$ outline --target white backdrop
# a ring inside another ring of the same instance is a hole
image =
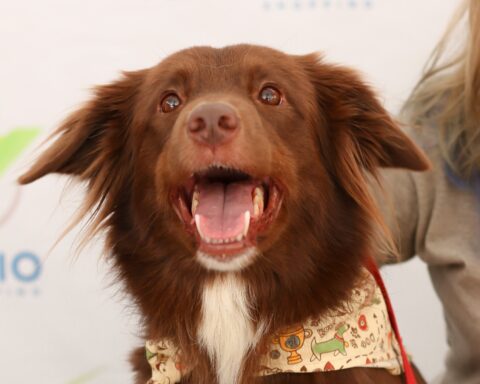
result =
[[[80,186],[65,190],[65,179],[53,175],[19,191],[13,181],[32,159],[33,149],[66,115],[88,97],[90,86],[115,79],[120,70],[132,70],[152,65],[175,50],[197,44],[219,46],[233,43],[246,42],[268,45],[292,53],[323,51],[330,60],[352,65],[360,69],[380,93],[387,107],[395,113],[416,81],[423,64],[457,4],[455,0],[243,0],[232,1],[210,0],[0,0],[0,384],[67,384],[132,383],[126,359],[130,350],[142,342],[136,338],[136,315],[108,278],[107,267],[101,259],[101,239],[75,258],[73,243],[79,231],[73,231],[50,252],[52,246],[81,200],[82,192]],[[441,310],[432,289],[424,266],[418,260],[405,265],[392,267],[384,271],[394,300],[406,344],[427,378],[431,380],[441,371],[446,347]]]

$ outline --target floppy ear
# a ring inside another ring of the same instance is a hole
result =
[[[400,129],[376,98],[374,92],[361,80],[359,75],[352,70],[344,67],[326,64],[316,54],[301,57],[305,69],[308,74],[315,89],[316,101],[324,120],[328,144],[322,140],[321,145],[325,145],[324,149],[328,152],[334,151],[334,156],[352,156],[358,165],[372,172],[376,166],[405,168],[418,171],[427,170],[430,166],[428,159],[423,153]]]
[[[124,149],[127,132],[127,127],[130,122],[135,98],[144,76],[144,71],[124,73],[121,79],[111,84],[96,88],[93,99],[67,118],[52,136],[53,144],[39,157],[31,168],[18,179],[21,184],[30,183],[50,173],[59,173],[76,175],[83,179],[89,179],[102,173],[107,173],[106,167],[114,165]]]
[[[396,167],[419,171],[430,169],[430,164],[426,156],[400,129],[376,98],[372,90],[361,80],[359,75],[347,68],[326,64],[315,54],[298,57],[315,90],[315,106],[318,118],[314,123],[323,159],[340,186],[363,210],[366,217],[372,218],[380,227],[387,240],[387,248],[393,250],[391,238],[383,221],[369,192],[367,176],[365,171],[375,176],[378,167]]]

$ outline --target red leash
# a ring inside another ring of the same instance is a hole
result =
[[[377,265],[375,261],[372,257],[368,257],[365,264],[366,267],[375,279],[380,289],[385,300],[390,321],[398,342],[401,354],[406,382],[406,384],[417,384],[414,372],[409,360],[402,341],[396,319],[390,299],[384,283]]]

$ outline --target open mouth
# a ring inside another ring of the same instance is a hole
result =
[[[184,185],[176,189],[172,194],[173,206],[186,227],[187,231],[195,237],[199,251],[220,261],[227,261],[255,246],[260,235],[267,230],[278,214],[282,199],[281,191],[275,182],[268,178],[258,179],[240,170],[220,166],[212,166],[194,174]]]

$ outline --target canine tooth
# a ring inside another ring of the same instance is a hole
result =
[[[258,187],[256,187],[254,191],[254,195],[257,196],[261,197],[262,201],[264,197],[264,193],[262,188]]]
[[[257,217],[259,214],[259,209],[258,204],[254,199],[254,217]]]
[[[199,234],[202,239],[206,240],[206,239],[202,232],[201,233],[200,224],[200,215],[196,214],[198,215],[195,215],[195,222],[197,230]]]
[[[234,239],[231,240],[237,241],[241,241],[244,237],[244,235],[242,234],[240,234]]]
[[[196,188],[193,194],[192,201],[191,211],[194,216],[199,203],[199,193],[197,189]]]
[[[257,196],[255,196],[253,204],[253,211],[254,217],[258,217],[262,212],[263,214],[263,201]]]
[[[263,213],[264,207],[264,193],[262,188],[256,187],[254,191],[253,207],[253,211],[254,217],[258,217],[259,215]]]
[[[244,216],[244,225],[243,236],[247,236],[250,223],[250,211],[245,211]]]

